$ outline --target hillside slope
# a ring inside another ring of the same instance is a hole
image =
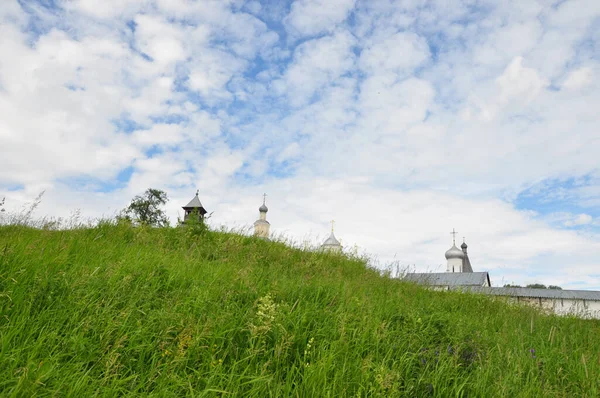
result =
[[[0,396],[71,396],[75,397],[132,395],[273,397],[440,396],[572,397],[600,395],[600,322],[543,315],[531,309],[510,306],[483,296],[432,291],[381,276],[357,259],[293,249],[281,244],[228,233],[199,232],[192,228],[149,229],[103,223],[94,228],[65,231],[47,231],[15,226],[0,227]]]

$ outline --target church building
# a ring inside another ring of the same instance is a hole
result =
[[[202,221],[204,218],[204,216],[207,212],[200,201],[198,196],[199,192],[198,189],[194,198],[186,205],[182,207],[184,211],[184,217],[183,222],[185,223],[190,217],[194,216],[198,216],[198,221]]]
[[[264,239],[268,239],[270,235],[270,223],[266,219],[266,215],[268,211],[266,204],[266,194],[263,194],[263,204],[259,208],[259,219],[254,222],[254,235]]]
[[[409,273],[404,276],[405,281],[425,285],[434,290],[450,290],[475,293],[501,297],[510,302],[531,305],[547,312],[551,312],[561,315],[574,315],[579,317],[600,319],[600,292],[594,291],[542,289],[515,287],[492,287],[488,272],[473,272],[467,252],[467,244],[463,241],[460,249],[456,248],[454,236],[456,233],[453,229],[453,245],[445,254],[447,265],[446,272],[438,273]]]
[[[456,230],[451,232],[453,236],[453,245],[445,254],[447,265],[446,272],[438,273],[409,273],[404,276],[405,280],[429,286],[437,290],[446,290],[461,286],[486,287],[491,287],[491,282],[488,272],[474,272],[467,252],[467,246],[463,237],[463,242],[460,249],[456,246],[455,241]]]
[[[457,248],[455,242],[455,235],[456,233],[453,229],[453,246],[445,253],[445,257],[447,260],[447,272],[473,272],[467,252],[467,247],[468,247],[463,238],[463,242],[461,245],[461,249]]]
[[[338,253],[342,251],[342,247],[341,243],[337,240],[334,234],[334,222],[332,219],[331,224],[332,224],[331,231],[330,235],[321,246],[321,249],[325,251],[335,252]]]

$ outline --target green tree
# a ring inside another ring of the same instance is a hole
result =
[[[549,284],[548,289],[557,290],[562,290],[562,287],[555,285],[550,285]]]
[[[540,289],[547,289],[547,287],[543,284],[537,283],[533,283],[535,284],[529,284],[526,286],[527,288]]]
[[[169,225],[168,219],[161,207],[167,203],[168,199],[167,195],[164,191],[152,188],[148,188],[143,195],[136,195],[132,200],[129,206],[122,210],[120,218],[125,219],[140,224],[160,227]]]

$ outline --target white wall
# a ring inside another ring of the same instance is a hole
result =
[[[585,300],[577,299],[557,299],[543,298],[521,297],[509,297],[509,301],[530,305],[549,311],[553,312],[559,315],[573,315],[585,318],[589,318],[600,319],[600,301]]]
[[[447,260],[447,272],[462,272],[462,270],[463,260],[458,258],[452,258]]]
[[[264,238],[269,238],[270,230],[270,224],[267,222],[263,220],[257,220],[254,224],[254,234],[259,237]]]

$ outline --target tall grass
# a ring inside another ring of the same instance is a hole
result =
[[[191,228],[135,228],[125,224],[102,222],[93,227],[64,230],[41,229],[18,225],[0,226],[0,391],[2,396],[28,397],[41,396],[208,396],[270,397],[444,396],[567,397],[600,395],[600,321],[542,315],[531,308],[511,306],[486,296],[431,291],[387,277],[368,267],[360,258],[303,250],[234,233],[201,231]]]

